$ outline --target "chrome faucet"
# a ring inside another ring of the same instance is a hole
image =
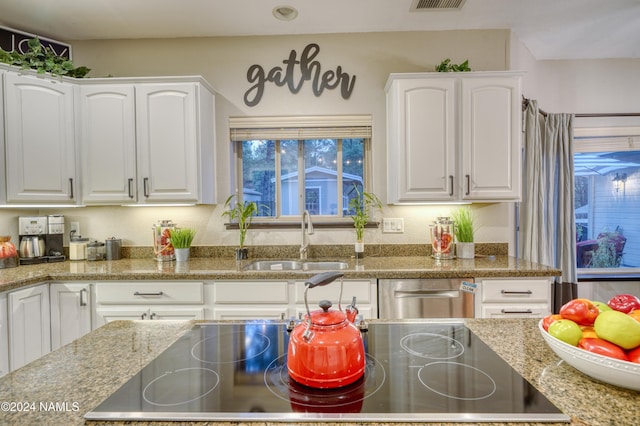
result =
[[[307,259],[307,255],[309,243],[306,235],[312,235],[314,232],[313,226],[310,214],[308,210],[304,210],[301,221],[301,231],[302,235],[300,251],[300,259]],[[306,218],[307,229],[305,233],[305,219]]]

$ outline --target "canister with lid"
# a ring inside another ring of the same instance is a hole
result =
[[[105,240],[106,260],[117,260],[121,259],[121,255],[122,239],[117,239],[114,237]]]
[[[87,246],[89,242],[89,238],[75,237],[70,240],[69,249],[69,260],[87,260]]]
[[[103,260],[104,256],[105,244],[97,241],[92,241],[87,246],[87,260],[92,261]]]

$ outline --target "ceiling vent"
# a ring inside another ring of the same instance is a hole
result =
[[[466,0],[413,0],[410,11],[422,11],[445,10],[460,10],[464,4]]]

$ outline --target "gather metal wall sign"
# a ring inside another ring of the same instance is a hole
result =
[[[301,90],[305,82],[309,81],[314,94],[317,98],[327,89],[331,90],[339,87],[343,99],[349,99],[355,84],[356,76],[351,76],[342,70],[342,66],[337,66],[335,70],[327,70],[322,73],[322,67],[319,61],[315,60],[320,51],[320,45],[313,43],[306,46],[298,58],[298,53],[292,49],[288,58],[282,61],[285,66],[275,66],[268,70],[257,64],[251,65],[247,72],[247,81],[254,84],[245,92],[244,101],[246,105],[252,107],[257,105],[261,100],[267,83],[272,83],[279,87],[287,86],[292,94],[296,94]]]

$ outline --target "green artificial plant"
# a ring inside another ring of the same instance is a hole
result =
[[[62,56],[58,55],[49,47],[43,45],[37,37],[27,41],[29,49],[26,53],[21,53],[15,50],[10,53],[0,48],[0,62],[20,67],[22,69],[31,69],[36,70],[38,74],[49,73],[56,76],[64,76],[78,78],[83,78],[90,72],[89,68],[82,66],[76,68],[71,60]]]
[[[459,64],[452,64],[451,59],[447,58],[435,67],[436,72],[466,72],[471,71],[467,60]]]
[[[189,228],[176,228],[170,230],[170,240],[173,247],[177,249],[182,248],[188,248],[190,247],[196,233],[195,229]]]
[[[253,218],[258,212],[258,206],[256,202],[252,201],[246,201],[243,203],[236,202],[232,208],[231,205],[231,201],[235,195],[231,194],[227,199],[225,203],[226,210],[223,212],[223,216],[227,216],[231,222],[237,222],[240,230],[240,241],[239,248],[243,249],[246,236],[246,233],[252,222]]]
[[[357,195],[349,201],[349,208],[355,213],[351,216],[354,223],[357,241],[362,241],[364,234],[364,229],[369,219],[369,213],[373,207],[378,210],[382,210],[382,204],[379,198],[374,193],[366,192],[360,192],[355,184],[354,187]]]
[[[466,242],[470,243],[474,242],[474,237],[475,229],[473,213],[469,207],[462,207],[452,212],[452,216],[455,226],[455,234],[458,242]]]

